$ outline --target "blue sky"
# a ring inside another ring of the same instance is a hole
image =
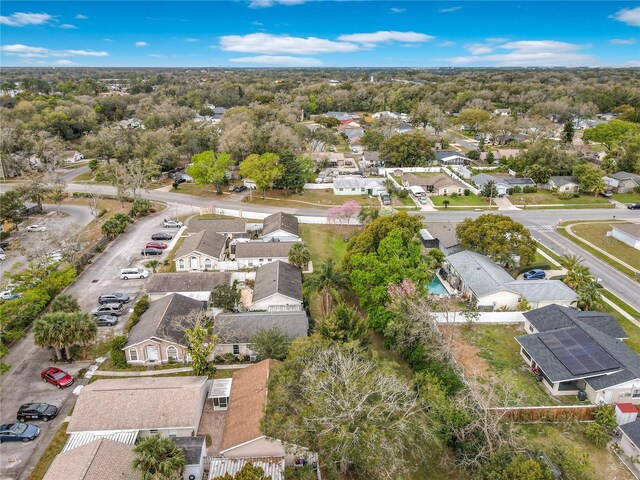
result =
[[[640,66],[640,7],[637,2],[544,1],[448,1],[444,2],[396,1],[247,0],[210,2],[164,1],[91,1],[21,2],[4,0],[1,5],[0,32],[0,66],[210,66],[214,67],[291,66],[361,67],[410,66]]]

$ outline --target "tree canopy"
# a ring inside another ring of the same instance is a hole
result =
[[[216,153],[210,149],[201,153],[192,156],[191,161],[193,162],[186,169],[186,173],[193,178],[196,183],[201,184],[214,184],[219,193],[223,183],[225,182],[227,173],[234,162],[230,155],[223,153]]]
[[[284,169],[279,161],[280,157],[273,153],[265,153],[261,155],[253,154],[248,156],[245,160],[240,163],[240,173],[243,177],[254,181],[257,189],[262,190],[264,200],[267,189],[273,187],[275,182],[282,177]]]
[[[388,164],[396,166],[405,167],[425,166],[435,158],[431,144],[427,138],[420,134],[416,133],[408,133],[395,135],[383,141],[380,145],[380,155]]]

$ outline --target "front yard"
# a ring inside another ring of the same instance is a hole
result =
[[[444,202],[448,201],[448,207],[484,207],[489,208],[489,199],[484,197],[469,194],[468,196],[463,195],[455,196],[433,196],[429,197],[436,208],[445,206]],[[497,208],[494,201],[493,207]]]
[[[535,193],[515,193],[509,196],[509,200],[515,205],[520,206],[524,205],[528,206],[547,205],[559,205],[576,207],[585,206],[594,206],[602,208],[612,208],[615,206],[605,198],[599,196],[595,197],[592,195],[582,195],[578,197],[573,197],[567,200],[562,200],[555,194],[551,192],[537,192]]]
[[[252,200],[248,194],[244,199],[245,202],[258,205],[279,206],[283,206],[297,208],[313,208],[314,204],[319,207],[328,206],[339,206],[350,200],[354,200],[362,206],[381,206],[378,198],[365,195],[334,195],[333,189],[319,190],[305,190],[301,193],[295,193],[287,192],[283,190],[272,189],[266,191],[266,199],[262,200],[262,192],[254,189]]]
[[[572,232],[587,241],[635,268],[640,270],[640,257],[637,250],[615,238],[606,236],[607,232],[611,231],[614,222],[595,223],[591,222],[584,224],[575,224],[570,226]]]
[[[636,203],[640,202],[640,193],[628,193],[620,194],[614,193],[613,196],[614,199],[622,203]]]

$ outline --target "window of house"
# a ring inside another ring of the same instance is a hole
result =
[[[210,269],[212,268],[212,264],[211,260],[207,258],[208,259],[205,259],[204,265],[206,269]]]
[[[339,188],[340,193],[341,192],[345,190],[343,188]]]
[[[232,350],[233,348],[233,354],[235,355],[239,355],[240,353],[240,346],[238,345],[233,345]]]
[[[159,430],[155,429],[153,429],[149,431],[151,435],[155,435],[159,434]]]
[[[634,388],[632,391],[632,398],[639,398],[640,396],[640,388]]]
[[[274,259],[270,258],[269,257],[268,262],[272,262],[273,260]]]
[[[129,349],[129,356],[131,361],[137,361],[138,359],[138,354],[137,350],[132,348],[133,349]]]
[[[443,192],[445,195],[448,194],[448,189],[446,188],[442,190],[444,191]]]
[[[248,260],[248,265],[249,267],[253,267],[253,262],[251,259],[249,262]]]
[[[179,267],[180,269],[184,269],[185,268],[185,264],[184,259],[180,259],[178,262]]]
[[[172,345],[167,348],[167,358],[171,360],[177,361],[178,359],[178,352],[176,347]]]
[[[258,262],[263,263],[264,261],[264,259],[262,258],[258,260],[260,261]]]

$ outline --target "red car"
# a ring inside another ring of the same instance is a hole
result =
[[[152,241],[153,242],[150,242],[146,243],[145,248],[151,248],[160,249],[164,249],[168,247],[169,246],[165,243]]]
[[[74,378],[69,374],[58,368],[54,367],[49,367],[41,372],[42,381],[50,383],[60,388],[65,388],[72,385],[74,382]]]

